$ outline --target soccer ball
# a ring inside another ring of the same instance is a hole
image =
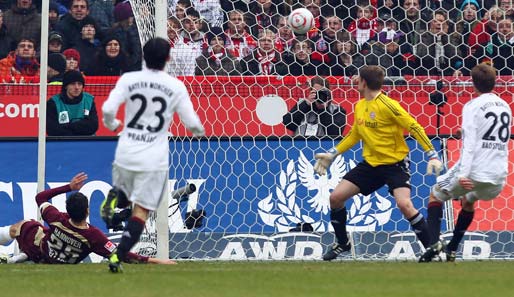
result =
[[[299,8],[292,11],[288,17],[287,21],[289,26],[295,34],[306,34],[309,30],[313,28],[315,24],[313,15],[308,9],[304,8]]]

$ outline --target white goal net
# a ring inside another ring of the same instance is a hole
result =
[[[167,225],[161,226],[151,219],[138,250],[151,256],[156,253],[156,230],[162,228],[169,233],[169,256],[176,259],[267,260],[291,259],[304,260],[318,259],[334,241],[329,215],[329,194],[346,173],[362,159],[360,145],[338,157],[330,168],[328,176],[320,177],[313,173],[314,154],[332,148],[349,129],[353,121],[353,108],[360,96],[350,80],[362,65],[381,65],[387,73],[384,91],[403,105],[423,126],[449,167],[458,159],[460,143],[455,134],[460,125],[462,106],[474,96],[469,74],[470,68],[479,63],[492,63],[498,70],[497,93],[513,107],[514,77],[513,42],[507,48],[504,41],[514,37],[512,9],[491,6],[481,1],[432,1],[438,6],[427,6],[419,0],[391,1],[343,1],[321,0],[284,1],[190,1],[167,2],[168,20],[163,19],[172,45],[170,73],[181,77],[188,88],[194,105],[207,129],[207,138],[193,141],[177,119],[171,129],[170,154],[171,159]],[[347,224],[354,247],[345,259],[386,260],[414,260],[422,253],[423,248],[396,206],[394,200],[385,187],[368,196],[359,195],[347,202],[348,216]],[[458,259],[511,259],[514,252],[513,195],[514,190],[513,159],[511,155],[507,187],[493,202],[478,202],[475,219],[458,250]],[[410,147],[412,198],[415,207],[426,215],[429,191],[436,179],[425,175],[426,163],[422,150],[412,138],[406,138]],[[330,98],[335,110],[300,109],[301,101],[309,96],[311,76],[327,77],[330,84]],[[153,1],[131,1],[142,43],[155,34],[155,9]],[[317,26],[303,36],[296,36],[287,29],[286,18],[290,10],[297,7],[305,7],[313,12]],[[449,237],[460,208],[458,201],[446,204],[442,228],[444,238]],[[489,33],[488,39],[471,31],[478,23],[489,24],[495,31]],[[173,191],[194,183],[197,191],[182,195],[173,195]],[[331,122],[320,125],[321,112],[331,113]],[[297,105],[299,112],[288,123],[284,117]],[[345,124],[336,120],[337,106],[344,115]],[[507,145],[513,149],[512,138]]]

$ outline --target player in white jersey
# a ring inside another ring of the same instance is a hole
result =
[[[503,99],[490,92],[494,89],[496,78],[496,71],[493,67],[486,64],[479,64],[472,69],[471,74],[475,91],[478,96],[466,103],[463,109],[462,124],[462,146],[460,158],[448,172],[437,178],[437,183],[433,186],[429,200],[428,211],[428,221],[431,238],[431,245],[418,261],[423,262],[429,262],[444,249],[448,261],[455,261],[456,251],[463,236],[473,219],[474,213],[474,203],[478,200],[491,200],[498,196],[504,187],[508,173],[508,142],[511,136],[512,112],[508,104]],[[452,238],[447,246],[439,239],[441,224],[443,202],[451,199],[460,199],[462,206],[454,229]]]
[[[115,206],[124,206],[127,201],[123,203],[116,201],[125,197],[133,204],[131,216],[127,223],[116,252],[110,258],[109,268],[113,272],[121,271],[120,261],[125,261],[129,251],[138,241],[147,220],[149,211],[155,211],[159,205],[168,177],[169,156],[168,152],[169,148],[168,131],[174,112],[178,113],[182,122],[196,137],[204,136],[204,128],[193,108],[188,92],[183,82],[169,75],[162,70],[169,59],[170,43],[162,38],[152,38],[143,46],[143,53],[146,67],[140,71],[125,73],[119,79],[102,108],[104,125],[110,130],[115,131],[122,127],[121,121],[115,118],[121,104],[125,103],[125,121],[118,143],[113,164],[113,182],[114,190],[110,192],[102,204],[102,218],[109,224],[113,217]]]

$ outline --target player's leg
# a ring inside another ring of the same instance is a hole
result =
[[[126,216],[127,212],[116,213],[115,208],[127,208],[130,206],[130,202],[127,196],[132,192],[132,185],[133,173],[113,165],[112,171],[113,181],[113,188],[108,193],[102,202],[100,208],[100,213],[102,218],[106,224],[107,229],[122,230],[123,228],[121,222],[127,219],[130,216]]]
[[[337,242],[323,255],[323,260],[329,261],[335,259],[340,253],[351,250],[351,245],[349,241],[346,229],[347,209],[346,211],[345,203],[349,198],[359,193],[359,188],[351,182],[345,179],[343,179],[336,187],[330,195],[330,200],[331,210],[330,214],[331,224],[333,227]]]
[[[337,242],[323,255],[323,260],[329,261],[335,259],[340,253],[351,250],[351,244],[348,237],[346,229],[347,209],[346,211],[345,202],[356,194],[361,193],[367,195],[383,185],[380,181],[380,179],[374,177],[374,170],[369,164],[362,162],[346,174],[343,179],[336,187],[330,195],[330,202],[331,210],[330,214],[331,224],[333,227]]]
[[[138,242],[143,230],[150,211],[155,211],[160,203],[166,183],[168,178],[167,171],[159,171],[157,172],[146,172],[130,173],[132,176],[132,192],[129,199],[134,205],[131,216],[126,225],[119,245],[118,245],[116,253],[111,256],[109,260],[110,262],[109,267],[112,272],[117,272],[121,269],[120,262],[127,260],[127,254],[136,243]]]
[[[394,196],[397,206],[404,216],[410,223],[412,228],[415,232],[416,235],[424,247],[428,247],[429,238],[428,227],[424,217],[418,210],[414,208],[411,198],[410,171],[410,163],[408,158],[392,165],[377,166],[378,173],[385,181],[389,188],[389,192]]]
[[[449,262],[455,261],[456,252],[463,237],[473,220],[475,211],[474,204],[477,200],[491,200],[498,196],[503,189],[503,185],[495,185],[487,183],[476,183],[473,191],[469,192],[462,196],[461,201],[461,205],[462,207],[457,219],[452,238],[448,244],[446,249],[447,259]]]

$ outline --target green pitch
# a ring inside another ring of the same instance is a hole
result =
[[[396,297],[431,296],[443,297],[450,296],[514,296],[514,261],[480,262],[434,263],[419,264],[412,262],[335,262],[331,263],[315,262],[182,262],[174,266],[154,265],[124,265],[125,272],[121,274],[112,274],[108,272],[106,264],[54,265],[18,264],[0,265],[0,295],[8,297],[28,296],[33,297],[77,297],[82,296],[95,297],[104,296],[139,297],[154,296],[158,297],[177,296],[197,297],[236,296],[278,296],[282,297],[317,296],[359,297],[392,296]]]

